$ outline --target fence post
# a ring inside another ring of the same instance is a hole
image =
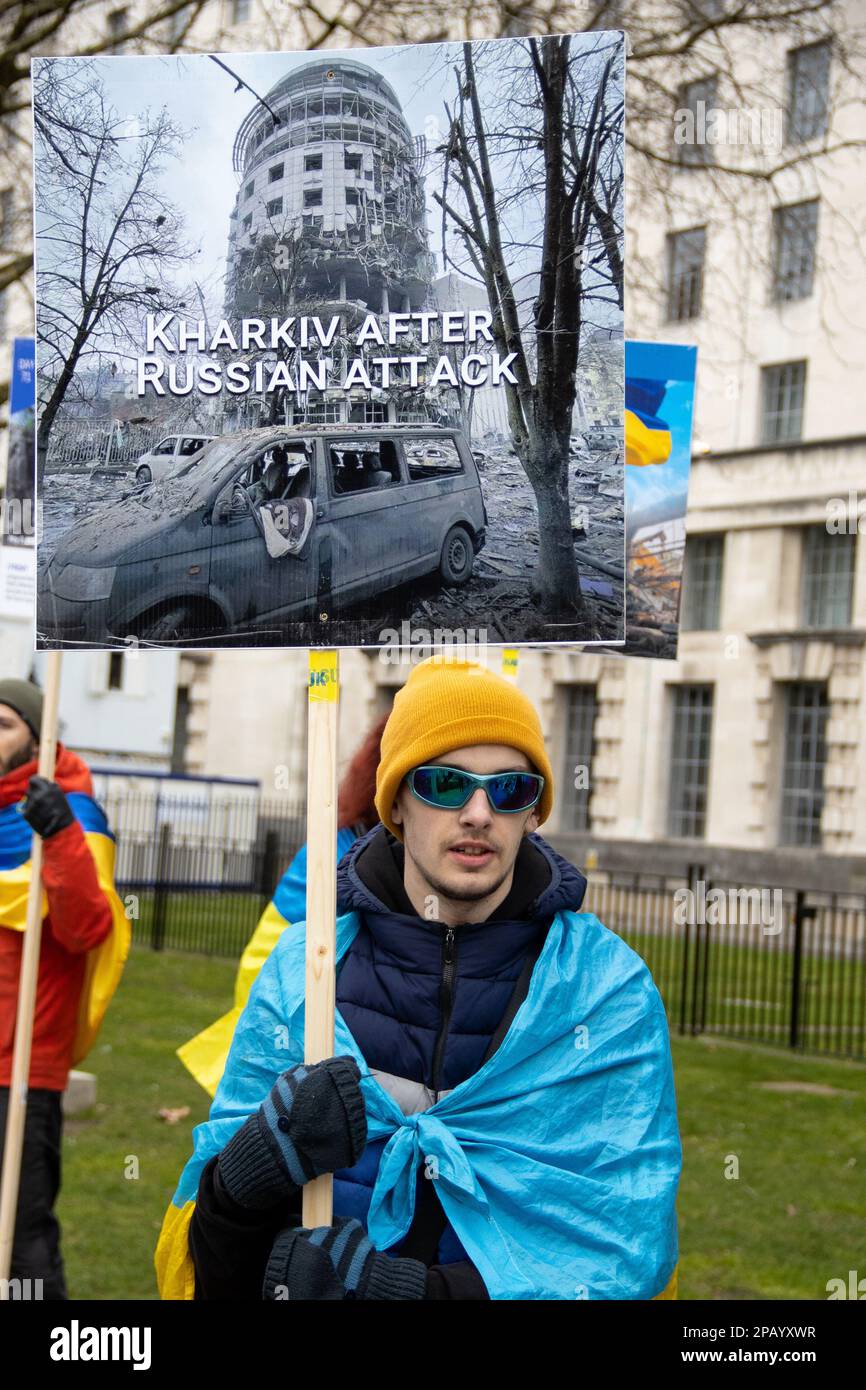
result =
[[[171,848],[171,824],[164,821],[159,830],[156,864],[156,877],[151,947],[156,951],[163,949],[165,933],[165,922],[167,910]]]
[[[805,906],[805,891],[797,890],[796,894],[794,924],[794,937],[792,967],[789,1043],[790,1048],[797,1048],[800,1042],[801,1022],[802,983],[803,941],[805,921],[815,918],[817,908]]]
[[[681,991],[680,1034],[686,1033],[686,1020],[688,1012],[689,972],[689,953],[691,938],[691,914],[687,914],[685,925]],[[697,988],[698,968],[700,957],[700,934],[697,921],[695,919],[695,946],[694,969],[692,983],[692,1015],[691,1030],[693,1034],[697,1031],[695,1013],[697,1002]],[[704,870],[702,865],[690,864],[687,868],[687,875],[690,891],[696,900],[696,883],[703,878]]]
[[[260,872],[259,892],[263,898],[268,899],[272,897],[279,875],[279,833],[273,828],[266,830]]]

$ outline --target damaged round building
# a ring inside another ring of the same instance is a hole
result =
[[[225,304],[226,317],[234,320],[287,312],[340,316],[346,331],[327,351],[331,385],[323,392],[310,391],[302,402],[288,395],[280,414],[286,423],[347,421],[365,423],[424,418],[425,412],[408,380],[392,392],[339,389],[347,358],[357,353],[350,340],[368,312],[383,314],[437,308],[433,286],[434,260],[428,249],[423,172],[424,138],[413,138],[396,93],[387,80],[365,64],[342,58],[309,63],[282,78],[251,111],[238,130],[233,152],[234,166],[241,180],[230,223]],[[268,406],[252,396],[227,402],[226,429],[248,428],[264,421]]]

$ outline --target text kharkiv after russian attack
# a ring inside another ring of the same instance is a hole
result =
[[[137,393],[184,395],[196,390],[206,395],[226,391],[240,394],[251,389],[266,394],[282,388],[289,391],[324,390],[333,370],[334,358],[326,354],[342,328],[339,314],[323,320],[319,316],[247,318],[234,325],[222,318],[212,332],[204,320],[187,321],[171,313],[145,316],[145,354],[137,360]],[[454,359],[446,354],[405,354],[344,358],[341,384],[346,391],[355,386],[388,388],[393,369],[407,369],[409,386],[448,384],[475,387],[516,381],[511,365],[517,356],[513,351],[502,357],[496,349],[488,353],[472,351]],[[458,347],[493,342],[490,311],[473,310],[390,313],[385,317],[367,313],[352,342],[360,348],[366,345],[395,346],[408,334],[426,346],[436,331],[439,343]],[[309,348],[314,355],[300,360],[294,372],[288,362],[274,360],[277,351]],[[226,354],[255,351],[272,356],[229,359]],[[187,357],[191,349],[203,356]]]

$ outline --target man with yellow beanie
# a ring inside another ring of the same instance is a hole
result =
[[[382,823],[356,841],[339,863],[337,885],[336,1056],[310,1067],[303,1064],[304,933],[287,929],[263,967],[241,1017],[209,1120],[201,1127],[173,1203],[181,1242],[161,1262],[180,1274],[176,1293],[163,1273],[162,1295],[211,1299],[361,1300],[644,1298],[673,1297],[677,1251],[675,1200],[681,1158],[666,1019],[658,993],[642,960],[581,906],[587,880],[536,832],[553,807],[553,777],[537,712],[515,685],[475,663],[437,656],[418,664],[397,696],[382,738],[376,804]],[[333,1225],[309,1231],[301,1225],[301,1188],[323,1172],[335,1175]]]

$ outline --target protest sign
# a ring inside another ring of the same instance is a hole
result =
[[[599,34],[312,54],[39,59],[34,63],[38,426],[44,514],[36,640],[40,647],[183,646],[377,646],[404,621],[499,642],[621,642],[622,608],[597,600],[579,555],[599,553],[623,575],[624,531],[609,502],[622,499],[622,317],[623,35]]]

